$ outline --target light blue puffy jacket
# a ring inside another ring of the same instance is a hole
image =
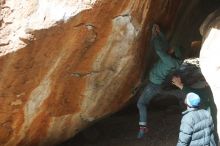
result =
[[[214,126],[212,118],[209,112],[203,109],[193,109],[193,108],[183,112],[183,117],[181,123],[179,135],[179,139],[177,145],[178,146],[216,146],[214,139]]]

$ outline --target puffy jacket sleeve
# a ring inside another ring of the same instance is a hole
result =
[[[168,63],[170,62],[171,58],[166,52],[166,50],[169,46],[167,40],[166,40],[164,35],[161,33],[160,34],[152,39],[152,43],[155,50],[157,54],[163,62]]]
[[[212,133],[211,137],[210,146],[216,146],[215,140],[214,137],[214,133]]]
[[[177,146],[188,146],[191,140],[193,132],[193,126],[191,120],[190,122],[190,118],[186,117],[186,114],[182,119],[180,128],[179,137],[178,141]]]
[[[209,116],[211,117],[209,117],[212,124],[211,129],[212,133],[211,133],[210,146],[216,146],[216,144],[214,136],[214,125],[211,115]]]

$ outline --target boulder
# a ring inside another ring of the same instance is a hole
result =
[[[146,63],[144,58],[149,50],[149,43],[152,21],[160,23],[163,28],[170,28],[180,1],[181,0],[166,0],[162,1],[140,0],[55,0],[33,0],[23,1],[1,0],[1,11],[0,26],[1,28],[0,39],[0,145],[10,146],[39,145],[53,145],[72,137],[81,130],[102,118],[121,109],[128,102],[131,97],[131,91],[143,71],[143,67]]]

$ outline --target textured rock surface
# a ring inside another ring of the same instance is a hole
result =
[[[17,145],[51,145],[65,140],[75,135],[78,131],[82,129],[92,122],[121,108],[131,97],[131,91],[140,73],[144,63],[139,63],[147,52],[147,45],[149,38],[151,20],[158,21],[166,28],[169,28],[175,16],[175,12],[179,4],[179,0],[86,0],[39,0],[23,1],[1,0],[1,12],[0,25],[1,29],[0,38],[0,129],[0,145],[10,146]]]
[[[212,90],[214,98],[215,103],[218,109],[219,110],[220,108],[220,61],[219,57],[220,51],[220,10],[217,10],[208,16],[201,26],[200,28],[200,32],[203,36],[203,40],[204,40],[202,48],[200,54],[200,61],[202,72],[204,75]],[[218,134],[220,134],[220,124],[219,119],[220,121],[220,112],[218,111],[217,115],[218,123]]]

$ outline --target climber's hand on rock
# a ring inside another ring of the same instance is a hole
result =
[[[183,88],[183,84],[180,77],[178,76],[173,76],[172,80],[172,84],[173,84],[179,88],[182,89]]]

